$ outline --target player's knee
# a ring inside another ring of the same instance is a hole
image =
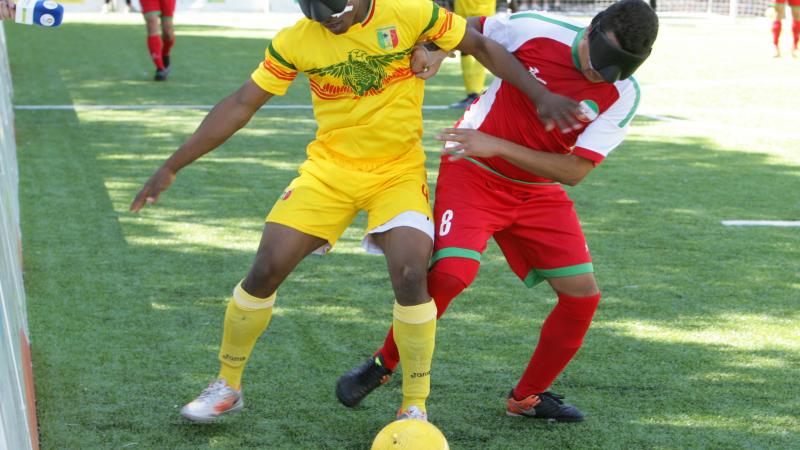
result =
[[[580,298],[593,296],[599,293],[599,289],[597,285],[595,277],[592,273],[578,275],[574,276],[547,279],[549,283],[557,293]]]
[[[272,294],[278,288],[284,277],[280,276],[269,261],[261,258],[257,258],[250,270],[247,276],[242,283],[242,286],[247,293],[256,297],[265,298]]]
[[[423,266],[408,264],[404,264],[391,275],[394,290],[398,300],[401,304],[408,303],[413,303],[426,297],[426,272]]]

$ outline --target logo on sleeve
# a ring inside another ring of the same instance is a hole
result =
[[[382,49],[389,50],[396,48],[399,42],[397,31],[395,26],[391,26],[378,29],[377,32],[378,43]]]

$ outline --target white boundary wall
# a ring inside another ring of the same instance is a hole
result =
[[[29,414],[33,413],[33,399],[27,397],[33,392],[32,379],[30,375],[28,338],[19,231],[18,172],[14,131],[14,119],[11,101],[12,88],[3,26],[0,22],[0,450],[31,449],[38,445],[30,430],[35,427],[35,420],[29,421]]]

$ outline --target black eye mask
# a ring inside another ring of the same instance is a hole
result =
[[[341,13],[347,7],[347,0],[298,0],[299,5],[304,15],[308,18],[315,21],[322,22],[327,20],[334,14]]]
[[[592,68],[601,74],[602,78],[608,83],[612,83],[618,80],[624,80],[631,76],[634,72],[645,60],[649,55],[652,49],[648,49],[646,54],[642,55],[637,55],[626,51],[613,43],[603,31],[599,24],[593,24],[589,36],[589,48],[590,60]]]

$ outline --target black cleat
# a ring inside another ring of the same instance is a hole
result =
[[[167,79],[168,74],[168,70],[164,69],[157,69],[155,73],[154,80],[155,81],[166,81]]]
[[[342,404],[348,407],[354,407],[373,390],[390,380],[392,371],[387,368],[383,365],[383,357],[379,355],[371,357],[361,365],[341,376],[337,382],[336,391],[336,396]]]
[[[171,69],[171,65],[170,56],[168,55],[162,55],[162,61],[166,71],[167,71],[168,74]]]
[[[564,396],[549,391],[529,396],[521,400],[515,400],[513,396],[513,388],[508,397],[506,415],[519,417],[521,416],[547,420],[554,422],[579,422],[584,420],[584,416],[576,407],[566,404],[562,401]]]
[[[449,108],[456,109],[465,109],[473,103],[479,96],[477,93],[469,93],[467,97],[458,102],[453,103],[449,105]]]

